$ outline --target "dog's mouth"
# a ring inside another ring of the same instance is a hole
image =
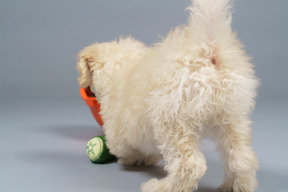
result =
[[[89,85],[86,89],[85,87],[85,91],[88,97],[96,97],[94,93],[92,91]]]

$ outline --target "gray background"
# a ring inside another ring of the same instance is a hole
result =
[[[120,36],[131,35],[149,45],[160,40],[160,36],[165,36],[171,28],[186,22],[189,12],[184,10],[189,4],[188,0],[167,1],[163,0],[121,0],[85,0],[81,1],[61,0],[40,1],[36,0],[0,0],[0,140],[0,191],[123,191],[138,191],[141,183],[153,177],[161,178],[165,176],[161,161],[157,167],[147,169],[122,167],[115,162],[103,165],[97,165],[90,163],[86,155],[85,146],[90,137],[102,133],[79,94],[77,82],[76,57],[78,51],[91,43],[113,40]],[[287,47],[288,43],[288,15],[287,11],[288,0],[255,0],[251,1],[235,0],[234,6],[233,25],[241,40],[246,46],[248,54],[252,56],[256,72],[261,81],[256,109],[252,115],[253,123],[253,144],[261,165],[258,174],[259,181],[258,192],[288,192],[288,141],[287,137],[288,97],[287,75],[288,65]],[[199,192],[215,192],[222,180],[221,163],[212,143],[204,140],[202,148],[207,158],[208,170],[200,182]]]

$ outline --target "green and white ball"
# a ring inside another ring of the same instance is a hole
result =
[[[114,155],[110,154],[105,142],[105,137],[103,136],[96,136],[92,138],[91,138],[87,144],[87,146],[86,148],[89,159],[94,163],[103,163],[110,160],[116,159],[116,157]]]

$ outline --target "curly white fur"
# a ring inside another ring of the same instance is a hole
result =
[[[206,135],[216,142],[225,163],[225,180],[221,188],[224,192],[253,192],[257,184],[256,173],[258,165],[257,159],[250,145],[251,133],[249,115],[254,106],[254,100],[258,83],[251,64],[236,35],[231,28],[231,20],[230,5],[228,0],[194,0],[190,8],[191,14],[187,25],[177,28],[169,33],[165,40],[151,47],[147,47],[142,43],[131,38],[88,46],[79,53],[78,69],[80,74],[79,83],[81,87],[93,86],[98,100],[101,104],[101,114],[105,123],[103,127],[107,138],[107,144],[111,152],[117,156],[120,163],[128,165],[153,165],[163,156],[168,176],[160,180],[152,179],[140,187],[143,192],[183,192],[196,190],[198,181],[204,174],[206,170],[206,161],[198,146],[199,140]]]

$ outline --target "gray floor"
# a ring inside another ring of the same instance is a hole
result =
[[[115,162],[102,165],[90,163],[86,154],[85,147],[89,138],[102,133],[84,103],[80,99],[75,102],[28,102],[18,103],[6,101],[1,102],[0,119],[0,155],[0,191],[10,192],[46,192],[50,191],[59,192],[64,191],[111,192],[120,191],[127,192],[138,191],[141,183],[153,177],[161,178],[165,176],[162,161],[154,168],[124,167]],[[255,123],[253,127],[253,146],[258,154],[261,166],[258,173],[259,183],[257,192],[288,192],[288,151],[287,126],[288,122],[287,103],[264,105],[260,103],[252,116]],[[221,163],[214,149],[214,145],[208,141],[204,141],[202,147],[207,159],[208,169],[205,176],[201,179],[198,192],[216,192],[217,186],[221,184],[223,177],[221,169]]]

